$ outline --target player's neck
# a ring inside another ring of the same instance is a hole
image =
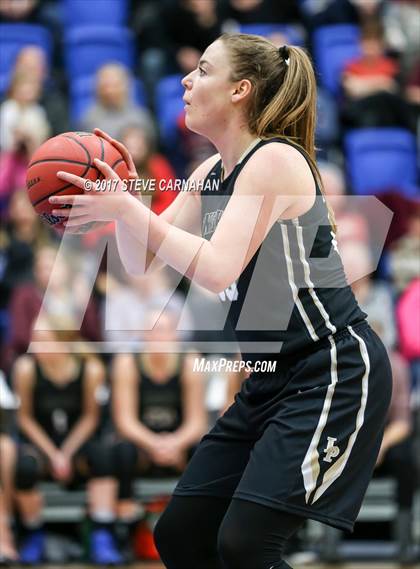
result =
[[[255,134],[251,133],[247,130],[228,129],[218,141],[214,141],[215,145],[221,156],[224,174],[225,179],[232,171],[243,156],[251,146],[258,138]]]

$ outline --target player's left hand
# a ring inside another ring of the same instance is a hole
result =
[[[66,228],[77,227],[95,221],[111,221],[118,220],[121,216],[132,196],[127,192],[123,182],[112,168],[105,162],[95,159],[95,164],[109,184],[109,191],[100,190],[96,189],[96,183],[91,181],[67,172],[61,171],[57,172],[57,177],[82,189],[90,194],[82,195],[77,195],[53,196],[49,198],[49,202],[55,205],[60,205],[71,206],[71,208],[66,208],[53,210],[53,215],[69,218],[65,224]],[[91,189],[88,187],[91,183]]]

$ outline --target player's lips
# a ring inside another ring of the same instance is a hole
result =
[[[190,106],[191,103],[184,97],[183,96],[183,100],[185,104],[184,106],[185,110],[188,106]]]

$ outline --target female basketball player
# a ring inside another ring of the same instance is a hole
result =
[[[209,138],[220,152],[201,165],[192,175],[192,180],[220,179],[219,191],[183,192],[161,216],[156,216],[127,192],[108,196],[56,197],[50,200],[57,204],[75,204],[67,227],[73,227],[94,220],[115,219],[120,253],[129,271],[142,271],[144,263],[153,268],[156,256],[201,285],[232,300],[229,313],[239,340],[253,344],[271,341],[282,342],[280,354],[242,354],[243,359],[275,359],[277,366],[274,374],[251,373],[229,409],[203,439],[179,482],[169,506],[156,525],[155,538],[163,560],[169,569],[215,568],[244,569],[276,569],[289,566],[282,559],[285,543],[308,517],[351,531],[378,455],[390,395],[391,375],[385,348],[367,323],[344,279],[333,228],[321,190],[314,150],[316,86],[311,62],[301,48],[284,46],[279,49],[259,36],[235,34],[222,36],[206,49],[197,69],[184,78],[187,127]],[[61,172],[59,178],[83,187],[83,179]],[[116,179],[115,173],[100,161],[96,164],[108,179]],[[192,234],[201,220],[201,236]]]

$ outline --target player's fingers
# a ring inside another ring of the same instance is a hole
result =
[[[64,218],[73,218],[81,216],[86,214],[85,208],[74,206],[70,208],[56,209],[52,210],[52,215],[57,216]]]
[[[96,158],[95,157],[94,162],[97,167],[106,178],[109,179],[119,180],[119,177],[113,169],[107,163]]]
[[[70,195],[64,195],[62,196],[51,196],[49,199],[49,203],[59,205],[57,204],[64,205],[81,206],[87,204],[90,196]]]
[[[112,137],[100,129],[96,127],[93,132],[98,136],[100,136],[106,140],[111,144],[119,151],[123,158],[126,163],[127,167],[129,171],[130,177],[138,177],[134,162],[130,153],[124,144],[117,140],[112,138]]]
[[[107,133],[101,129],[96,127],[93,131],[94,134],[102,138],[103,138],[112,144],[114,144],[114,139]]]
[[[60,179],[70,183],[82,189],[84,189],[85,185],[85,179],[82,178],[74,174],[67,172],[62,171],[58,171],[56,175]]]

